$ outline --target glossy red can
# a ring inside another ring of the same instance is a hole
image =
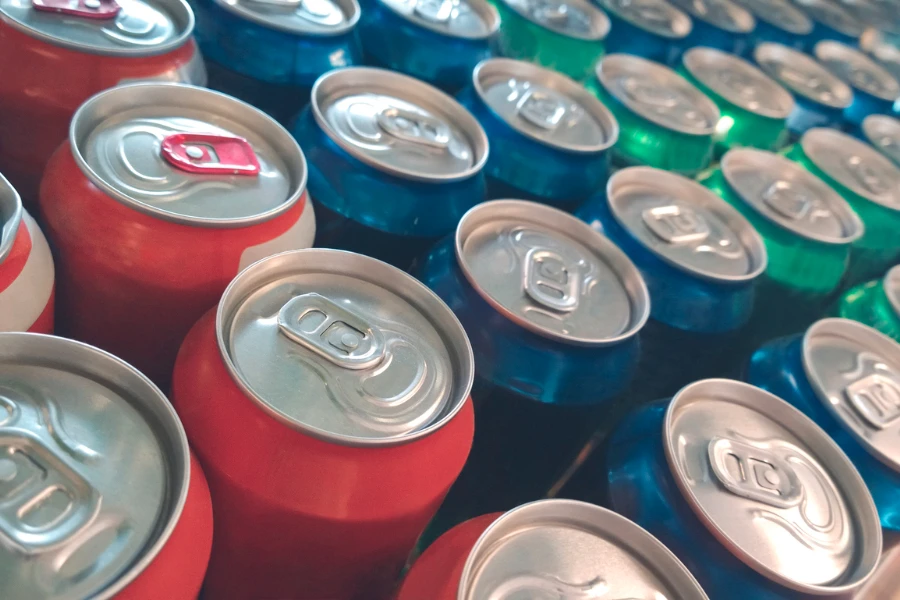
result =
[[[88,9],[83,2],[75,3],[76,15],[42,11],[34,6],[60,4],[55,0],[21,1],[6,0],[0,3],[0,86],[0,131],[4,132],[0,150],[0,172],[6,174],[23,196],[28,208],[35,202],[42,171],[51,154],[66,138],[71,117],[79,106],[94,94],[125,81],[154,79],[206,85],[205,67],[193,38],[194,16],[185,0],[144,0],[119,4],[111,0],[103,0],[100,8],[119,7],[104,18],[94,18],[99,10]]]
[[[203,313],[216,304],[228,283],[244,267],[270,254],[312,245],[315,229],[313,210],[305,192],[306,164],[301,150],[287,132],[271,118],[238,100],[201,88],[172,84],[137,84],[113,88],[94,97],[75,114],[71,137],[51,158],[41,189],[40,204],[46,231],[56,251],[58,268],[57,328],[60,333],[100,347],[130,362],[166,390],[177,350],[185,334]],[[192,165],[186,157],[188,151],[199,155]],[[232,174],[245,163],[249,165],[247,173]]]
[[[216,512],[214,545],[204,593],[209,600],[285,599],[302,600],[387,599],[412,548],[462,468],[471,447],[474,421],[469,393],[473,371],[471,349],[459,322],[437,296],[404,272],[368,257],[334,250],[312,249],[284,253],[256,263],[238,276],[225,293],[218,308],[205,315],[186,337],[175,366],[172,399],[207,475]]]

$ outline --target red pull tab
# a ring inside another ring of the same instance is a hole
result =
[[[92,19],[110,19],[116,16],[121,10],[121,6],[114,0],[32,0],[32,7],[38,11],[58,13]]]
[[[260,168],[257,156],[245,138],[212,134],[179,133],[167,136],[162,140],[161,150],[162,156],[171,164],[177,168],[191,173],[208,174],[258,175]]]

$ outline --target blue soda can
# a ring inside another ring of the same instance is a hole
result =
[[[756,20],[750,12],[732,0],[670,0],[673,4],[691,17],[693,25],[690,34],[680,43],[682,51],[698,46],[711,47],[731,53],[742,54],[747,50],[750,34],[756,26]]]
[[[884,115],[871,115],[864,120],[860,129],[863,139],[874,147],[900,167],[900,119]]]
[[[865,25],[844,7],[835,0],[793,0],[813,21],[814,25],[813,30],[808,39],[807,49],[811,49],[814,44],[823,40],[833,40],[849,45],[855,45],[865,30]]]
[[[617,141],[619,129],[616,120],[606,107],[582,86],[564,75],[526,62],[497,58],[480,63],[472,75],[472,85],[459,96],[459,100],[478,120],[486,132],[492,150],[485,167],[489,198],[517,198],[537,201],[563,208],[574,208],[604,185],[608,177],[608,149]]]
[[[896,80],[900,81],[900,32],[894,33],[889,33],[872,28],[868,28],[859,40],[859,47],[865,51],[878,64],[890,73]]]
[[[855,465],[868,486],[878,510],[882,527],[895,532],[900,531],[900,392],[900,344],[865,324],[845,319],[824,319],[815,323],[803,334],[777,339],[763,346],[752,355],[746,374],[747,381],[781,397],[811,418],[830,435]]]
[[[734,0],[752,13],[756,20],[756,27],[752,33],[748,50],[752,50],[755,45],[764,42],[774,42],[798,49],[804,49],[808,44],[808,37],[813,32],[814,24],[811,18],[788,0]]]
[[[360,8],[356,0],[189,0],[197,18],[195,35],[207,63],[210,88],[225,92],[260,108],[284,123],[296,114],[308,100],[311,87],[319,76],[332,69],[361,63],[361,50],[355,29],[360,16]]]
[[[793,94],[795,102],[794,109],[787,119],[787,128],[794,142],[809,129],[817,127],[836,127],[842,124],[844,111],[849,108],[853,101],[853,92],[848,85],[807,54],[781,44],[773,43],[762,43],[757,45],[753,52],[753,57],[758,67]]]
[[[392,71],[370,68],[350,68],[333,71],[321,77],[313,88],[310,104],[298,117],[292,132],[304,150],[309,168],[308,190],[316,202],[317,232],[315,246],[348,250],[369,255],[404,269],[439,238],[450,233],[467,210],[485,199],[486,190],[482,170],[488,158],[488,138],[474,117],[450,96],[423,82]]]
[[[453,94],[470,83],[473,68],[480,62],[496,54],[500,19],[497,10],[485,0],[362,0],[362,15],[359,28],[359,34],[367,63],[395,70],[420,79]]]
[[[608,485],[610,506],[657,537],[682,560],[711,598],[723,600],[797,600],[813,598],[849,600],[875,571],[882,548],[882,534],[873,500],[862,478],[844,453],[813,421],[779,398],[752,385],[724,379],[703,380],[685,387],[671,400],[649,405],[627,417],[614,434],[609,449]],[[592,474],[599,479],[605,474],[599,470]]]
[[[680,56],[681,50],[693,27],[692,19],[684,12],[665,0],[595,0],[610,18],[611,28],[606,41],[607,53],[618,53],[633,54],[654,61],[675,64]]]
[[[853,89],[853,102],[843,113],[846,127],[851,130],[858,128],[866,117],[872,114],[890,114],[900,94],[900,84],[890,73],[861,51],[841,43],[830,41],[822,41],[815,45],[813,53],[817,60]]]
[[[607,239],[571,215],[548,206],[516,199],[485,202],[469,211],[460,222],[455,235],[440,242],[422,264],[417,276],[451,307],[469,335],[475,357],[476,385],[472,394],[478,426],[468,462],[441,509],[429,536],[434,535],[470,517],[505,509],[542,497],[604,420],[628,386],[638,365],[639,345],[637,335],[649,313],[649,295],[640,274],[628,258]]]
[[[712,191],[685,177],[648,167],[633,167],[618,171],[610,179],[605,192],[586,203],[577,214],[593,228],[605,235],[633,261],[646,282],[651,300],[650,318],[641,333],[642,351],[640,372],[650,375],[638,379],[629,394],[635,403],[669,397],[679,388],[696,379],[723,374],[744,359],[735,350],[744,325],[752,315],[757,280],[766,268],[767,256],[763,240],[744,216]]]

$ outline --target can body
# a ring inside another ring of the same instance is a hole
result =
[[[750,36],[750,42],[747,47],[748,51],[752,51],[755,46],[761,43],[770,42],[778,43],[799,50],[803,50],[807,45],[806,36],[787,30],[761,18],[755,11],[754,13],[757,18],[756,26]]]
[[[386,597],[421,531],[431,518],[467,458],[473,433],[473,419],[470,401],[447,425],[425,438],[397,446],[382,448],[349,447],[318,440],[287,427],[263,411],[238,388],[225,366],[216,339],[214,310],[199,321],[184,341],[176,366],[173,385],[173,401],[207,474],[216,508],[215,539],[205,591],[216,599],[275,598],[340,599]]]
[[[837,301],[836,316],[861,322],[900,342],[900,316],[886,294],[883,280],[874,280],[854,287],[844,293]]]
[[[647,59],[668,64],[675,64],[684,46],[685,39],[688,34],[672,37],[663,36],[634,24],[611,11],[607,11],[612,25],[606,40],[606,48],[608,53],[623,53],[637,55]],[[688,21],[687,32],[691,27],[691,21]]]
[[[796,139],[808,130],[817,127],[839,127],[842,123],[844,113],[841,109],[825,105],[795,94],[795,108],[787,119],[786,124],[788,130]]]
[[[0,331],[24,331],[49,334],[54,332],[54,302],[55,290],[53,261],[47,241],[37,224],[27,212],[24,212],[10,252],[0,264]]]

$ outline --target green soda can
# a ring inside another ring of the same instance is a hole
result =
[[[715,128],[714,139],[718,156],[735,147],[750,147],[768,150],[776,150],[786,143],[788,135],[786,122],[794,107],[793,97],[786,89],[751,63],[733,54],[709,47],[694,47],[683,55],[680,71],[686,78],[717,104],[721,116]]]
[[[620,126],[619,138],[612,152],[613,167],[645,165],[690,176],[695,175],[710,165],[713,153],[713,133],[721,115],[714,102],[683,77],[664,65],[635,56],[623,54],[610,54],[601,60],[596,69],[595,76],[586,85],[610,109]]]
[[[786,151],[786,155],[819,177],[844,197],[865,224],[865,233],[854,245],[844,284],[851,285],[882,276],[888,268],[900,261],[900,169],[873,147],[849,135],[832,129],[814,128],[807,131],[796,144]]]
[[[880,280],[876,280],[861,284],[849,290],[839,299],[836,310],[837,316],[857,321],[867,325],[900,342],[900,265],[894,267]]]
[[[874,147],[894,162],[894,164],[900,166],[900,120],[886,115],[870,115],[864,119],[861,128],[862,137]]]
[[[583,80],[591,76],[595,65],[604,53],[604,41],[610,29],[610,20],[606,14],[587,0],[492,0],[501,17],[499,48],[503,56],[529,61],[556,70],[577,80]]]

